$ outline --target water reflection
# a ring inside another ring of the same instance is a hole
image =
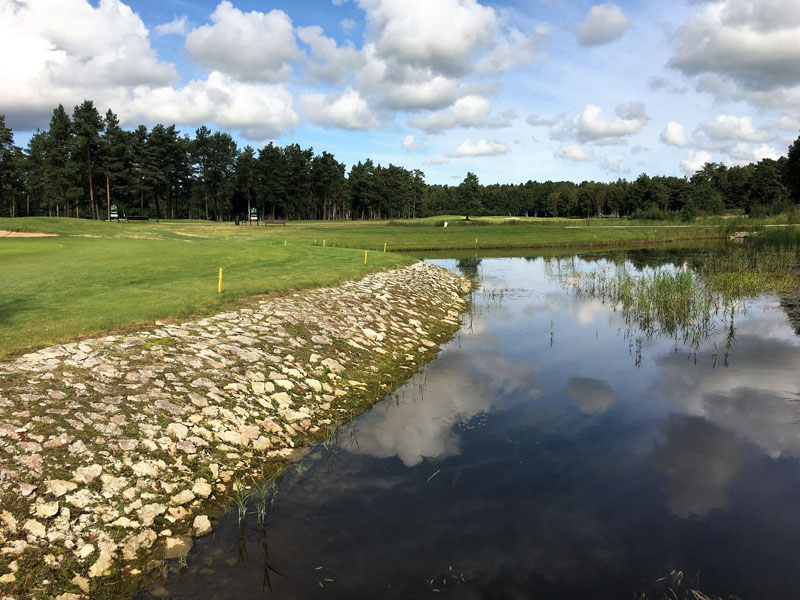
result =
[[[500,407],[509,396],[521,394],[524,400],[531,400],[540,394],[535,371],[529,364],[490,354],[476,354],[454,351],[443,356],[437,366],[436,377],[417,376],[390,401],[382,403],[352,426],[358,430],[358,444],[349,448],[350,452],[381,458],[398,457],[407,468],[418,465],[425,459],[440,459],[459,454],[461,447],[460,429],[457,425],[467,423],[477,415],[489,412],[494,403]],[[343,436],[347,437],[351,428],[345,426]],[[426,397],[436,401],[425,401]]]
[[[656,360],[660,372],[653,385],[684,408],[688,414],[701,417],[760,447],[771,459],[785,455],[800,458],[800,346],[795,335],[780,321],[763,317],[743,322],[738,331],[736,350],[736,368],[724,370],[686,369],[685,358],[677,354],[664,355]]]
[[[239,561],[241,544],[234,514],[195,547],[185,572],[168,580],[166,593],[175,598],[302,598],[325,595],[334,598],[412,598],[443,592],[457,598],[512,598],[619,599],[666,589],[664,577],[674,569],[693,574],[690,583],[708,594],[777,599],[796,598],[800,582],[795,546],[800,533],[796,510],[800,500],[800,342],[775,299],[755,298],[736,320],[736,338],[728,368],[713,368],[712,349],[724,345],[726,331],[717,331],[698,360],[674,339],[655,336],[641,341],[639,360],[621,313],[595,299],[578,297],[561,283],[567,270],[615,269],[615,256],[565,260],[485,259],[473,262],[439,261],[455,271],[473,270],[482,283],[460,333],[423,372],[337,435],[340,445],[310,453],[302,480],[294,470],[281,480],[276,510],[267,522],[268,548],[254,535],[243,536],[248,561]],[[656,266],[664,262],[652,254],[621,257],[631,264]],[[674,252],[667,258],[682,266],[687,259]],[[262,593],[265,572],[271,579]]]
[[[616,395],[610,385],[604,381],[599,379],[578,377],[570,379],[566,388],[566,392],[573,400],[582,413],[589,414],[601,414],[607,410],[616,400]]]
[[[661,475],[660,483],[666,497],[669,510],[675,515],[685,517],[706,517],[714,509],[728,508],[728,489],[741,467],[741,453],[739,441],[727,431],[701,418],[695,417],[683,417],[670,420],[665,429],[663,443],[659,444],[653,452],[652,459],[654,465]]]

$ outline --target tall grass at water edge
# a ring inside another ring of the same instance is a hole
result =
[[[742,246],[732,246],[687,257],[683,264],[652,267],[636,270],[627,263],[613,270],[569,275],[580,296],[598,298],[620,310],[629,329],[637,329],[646,337],[657,335],[668,336],[696,348],[705,340],[723,329],[728,330],[728,346],[732,340],[735,316],[742,310],[746,300],[764,294],[773,294],[782,298],[800,293],[800,255],[797,231],[778,229]]]

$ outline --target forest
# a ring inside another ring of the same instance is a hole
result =
[[[240,149],[230,134],[199,127],[192,137],[180,133],[175,125],[139,126],[133,130],[123,129],[117,116],[110,109],[102,116],[91,100],[85,100],[69,114],[61,104],[54,110],[47,130],[34,132],[26,148],[15,146],[13,133],[0,113],[0,217],[55,216],[107,219],[114,204],[121,215],[171,219],[233,220],[256,209],[260,218],[299,220],[415,218],[445,214],[557,217],[630,217],[642,219],[679,218],[686,221],[698,216],[735,211],[757,217],[783,213],[797,213],[800,202],[800,136],[791,144],[785,157],[741,166],[707,163],[689,178],[640,174],[636,179],[611,182],[528,181],[520,184],[482,184],[474,173],[467,173],[463,181],[455,186],[426,184],[424,172],[390,164],[384,167],[367,158],[348,169],[330,153],[290,144],[283,147],[270,143],[258,150],[248,145]]]

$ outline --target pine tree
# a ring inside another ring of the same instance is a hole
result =
[[[74,200],[77,213],[80,191],[76,186],[78,170],[76,163],[72,160],[73,140],[72,122],[61,104],[60,105],[53,111],[47,136],[45,159],[45,191],[51,199],[55,198],[63,203],[65,217],[70,201]]]
[[[209,139],[207,161],[207,185],[212,194],[214,205],[214,220],[221,221],[222,211],[229,212],[230,207],[229,203],[233,194],[234,182],[233,174],[237,153],[237,145],[229,134],[216,131]]]
[[[100,143],[99,133],[104,129],[103,120],[91,100],[86,100],[74,108],[73,115],[73,130],[76,136],[77,150],[75,154],[85,156],[90,204],[90,211],[94,219],[96,207],[94,200],[93,169],[93,164],[97,159],[96,153]],[[76,200],[76,217],[78,217],[78,204]]]
[[[287,218],[285,208],[288,171],[284,154],[281,148],[271,142],[259,151],[256,173],[257,180],[256,187],[256,197],[262,208],[262,215],[268,215],[274,219],[276,215],[276,209],[280,209],[282,217]]]
[[[104,129],[101,141],[101,152],[104,158],[103,163],[103,171],[105,179],[107,218],[110,220],[112,197],[116,205],[123,196],[122,190],[126,189],[132,182],[126,180],[125,174],[129,171],[130,163],[128,149],[128,140],[129,134],[120,127],[118,117],[109,109],[104,117]]]
[[[209,220],[208,189],[208,179],[210,142],[211,132],[207,127],[202,126],[196,130],[192,148],[192,158],[197,170],[199,171],[202,187],[205,211],[205,219]]]
[[[480,208],[480,187],[478,177],[473,172],[468,172],[465,178],[458,188],[458,193],[462,208],[462,210],[465,214],[465,219],[469,221],[469,214],[475,214]]]
[[[4,203],[7,192],[7,188],[10,188],[10,184],[15,153],[15,147],[13,143],[13,131],[5,125],[5,114],[0,114],[0,216],[2,216]],[[9,207],[9,216],[12,210]]]
[[[790,192],[792,200],[795,204],[800,204],[800,135],[788,149],[788,154],[784,170],[784,181],[786,186]]]
[[[28,195],[33,197],[33,211],[27,210],[25,214],[31,214],[36,215],[42,207],[42,203],[45,198],[46,163],[47,139],[47,135],[45,132],[37,131],[32,136],[28,143],[26,161],[25,186]],[[52,204],[47,202],[48,216],[52,216]]]
[[[246,203],[246,218],[248,225],[251,224],[250,214],[253,202],[255,198],[257,160],[255,156],[255,151],[252,147],[248,145],[244,149],[236,161],[235,173],[237,193]]]

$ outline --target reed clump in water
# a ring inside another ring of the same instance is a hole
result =
[[[735,316],[744,309],[746,300],[765,294],[774,294],[782,299],[800,293],[800,233],[788,229],[768,233],[743,247],[731,247],[693,255],[680,265],[673,264],[637,269],[626,263],[612,270],[570,276],[580,295],[598,298],[620,310],[631,335],[634,328],[640,330],[646,337],[669,336],[697,350],[702,342],[722,331],[727,331],[726,354],[733,340]]]
[[[667,267],[636,273],[624,267],[611,274],[604,272],[587,274],[578,287],[579,294],[601,299],[605,303],[612,304],[622,312],[626,325],[637,328],[649,338],[656,335],[673,337],[697,347],[701,341],[717,331],[720,323],[734,319],[738,304],[729,296],[713,289],[696,273],[690,270],[673,270]]]

